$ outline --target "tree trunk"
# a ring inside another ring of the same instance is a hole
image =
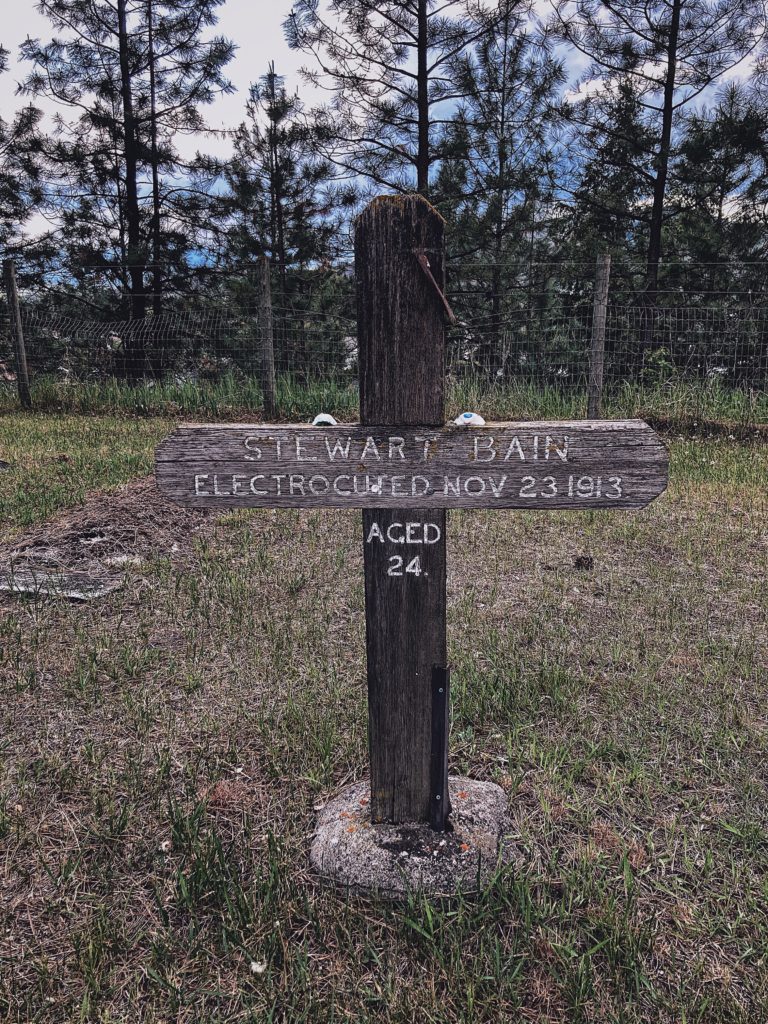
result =
[[[674,98],[676,82],[677,57],[682,0],[673,0],[667,55],[668,60],[664,91],[662,119],[662,133],[656,161],[656,170],[647,259],[646,296],[650,306],[656,306],[658,292],[658,277],[662,248],[662,233],[665,197],[669,163],[674,110]]]
[[[428,0],[418,0],[418,59],[417,70],[418,74],[417,89],[418,133],[417,172],[417,192],[426,197],[429,190],[430,144],[429,74],[428,69]]]
[[[127,252],[129,277],[131,288],[131,319],[138,320],[144,319],[146,308],[146,297],[144,291],[144,261],[142,257],[140,212],[138,194],[138,145],[133,103],[127,20],[127,0],[117,0],[119,49],[124,141],[126,218],[128,238]],[[129,376],[138,378],[144,370],[146,356],[143,336],[140,330],[129,330],[124,340],[125,346],[126,369]]]
[[[510,24],[510,8],[506,6],[504,16],[503,37],[504,41],[502,59],[497,146],[498,178],[496,193],[496,210],[494,230],[494,265],[492,285],[492,341],[495,345],[495,353],[491,354],[489,365],[494,370],[503,368],[504,356],[502,349],[503,333],[501,319],[502,260],[504,247],[508,149],[506,135],[507,119],[509,50]]]
[[[163,286],[161,260],[161,216],[158,143],[157,138],[157,98],[154,41],[154,0],[147,0],[148,49],[150,88],[150,131],[152,186],[152,224],[151,228],[152,244],[152,309],[154,318],[162,315],[162,298]]]

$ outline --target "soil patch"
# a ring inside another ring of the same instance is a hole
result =
[[[114,491],[94,493],[81,507],[65,510],[21,536],[0,546],[0,566],[40,571],[73,570],[98,577],[138,565],[155,556],[180,552],[188,548],[200,527],[218,513],[182,508],[170,502],[157,491],[153,477],[147,477],[124,485]]]

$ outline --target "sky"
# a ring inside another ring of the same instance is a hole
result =
[[[308,55],[291,51],[285,40],[281,25],[291,9],[291,0],[227,0],[219,9],[219,22],[213,31],[233,40],[237,47],[236,55],[225,71],[235,87],[233,94],[220,96],[204,113],[211,128],[218,132],[235,128],[243,121],[249,85],[266,73],[270,60],[275,62],[277,72],[285,76],[287,87],[292,91],[300,87],[303,99],[310,104],[314,98],[310,87],[300,81],[299,69]],[[28,73],[28,65],[17,59],[19,45],[28,35],[47,41],[53,36],[50,21],[36,10],[36,0],[4,0],[2,44],[10,53],[9,73],[0,76],[0,117],[7,120],[26,101],[15,93],[17,85]],[[212,135],[205,138],[180,136],[175,141],[182,158],[192,158],[198,150],[220,157],[227,157],[231,152],[231,142],[226,136]],[[575,81],[585,69],[587,63],[571,49],[566,54],[571,89],[566,94],[573,99]],[[547,17],[550,0],[534,0],[534,10],[539,17]],[[34,102],[48,113],[56,109],[50,102],[38,97]],[[753,61],[748,58],[735,73],[740,78],[747,73]],[[581,88],[590,91],[605,87],[605,83],[588,83]],[[714,93],[709,89],[698,101],[703,104]]]
[[[207,109],[207,121],[213,129],[232,129],[242,121],[249,85],[266,72],[270,61],[275,61],[277,73],[285,75],[288,87],[293,90],[300,85],[298,70],[305,56],[290,50],[283,36],[282,22],[290,10],[290,0],[228,0],[220,9],[219,22],[214,31],[233,40],[238,47],[236,56],[226,69],[228,76],[237,89],[233,94],[221,97]],[[33,0],[6,0],[3,4],[3,26],[0,41],[10,53],[9,73],[0,76],[0,116],[8,120],[25,100],[15,94],[17,83],[26,76],[29,65],[17,60],[19,44],[29,36],[46,41],[52,37],[52,27],[47,18],[38,13]],[[214,137],[205,140],[177,139],[184,156],[192,155],[197,147],[216,155],[226,155],[231,149],[226,141]],[[47,108],[43,100],[35,100],[40,107]],[[187,146],[192,151],[183,152]]]

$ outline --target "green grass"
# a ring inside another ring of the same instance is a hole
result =
[[[169,381],[128,386],[116,380],[100,383],[66,383],[42,376],[33,382],[32,395],[36,409],[71,413],[230,419],[262,413],[262,394],[255,379],[228,374],[215,381],[176,383]],[[611,418],[649,416],[688,423],[725,422],[744,427],[768,423],[768,393],[723,387],[719,382],[670,381],[652,385],[626,384],[606,390],[603,414]],[[483,378],[449,379],[448,410],[451,417],[468,408],[480,412],[488,418],[583,418],[586,408],[586,394],[583,389],[514,382],[490,384]],[[357,386],[348,379],[304,381],[283,374],[277,380],[277,404],[282,420],[305,420],[324,410],[345,421],[358,417]],[[0,389],[0,410],[15,410],[17,401],[12,388]]]
[[[27,526],[45,519],[61,508],[81,504],[90,491],[113,487],[152,471],[154,445],[173,428],[168,420],[6,413],[0,415],[0,460],[9,464],[9,468],[0,472],[0,524],[11,527]]]
[[[402,906],[328,891],[307,870],[314,804],[366,770],[362,562],[358,515],[337,511],[241,512],[210,521],[196,540],[131,572],[125,589],[89,606],[0,596],[0,898],[6,917],[0,935],[0,1019],[10,1022],[313,1022],[469,1024],[606,1024],[748,1024],[768,1018],[768,798],[766,794],[768,445],[743,445],[726,437],[708,441],[671,437],[672,479],[669,492],[643,513],[451,513],[449,534],[449,636],[453,678],[451,770],[497,781],[508,791],[523,869],[501,873],[478,898],[445,903],[414,897]],[[63,419],[60,436],[51,417],[33,433],[29,417],[5,417],[0,422],[17,439],[17,459],[37,436],[38,456],[65,435],[74,459],[71,488],[113,484],[111,461],[89,462],[87,452],[121,440],[114,420]],[[167,423],[142,421],[125,426],[142,467]],[[596,559],[591,572],[573,566],[582,553]],[[4,525],[19,523],[13,503],[3,510]]]

